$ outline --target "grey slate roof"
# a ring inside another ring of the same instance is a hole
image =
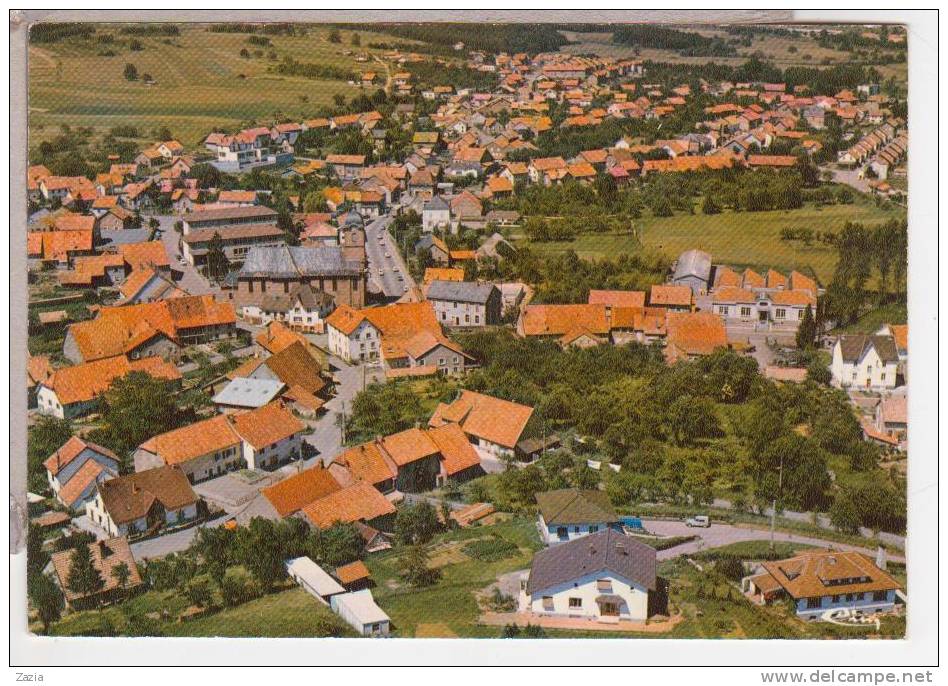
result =
[[[569,488],[537,493],[535,497],[544,520],[548,525],[577,524],[606,524],[618,521],[618,518],[605,492],[596,490],[581,490],[574,488]]]
[[[430,283],[426,296],[430,300],[457,301],[471,303],[486,304],[492,293],[496,288],[493,284],[473,282],[459,282],[435,280]]]
[[[450,208],[446,201],[440,196],[436,196],[424,205],[424,210],[433,211],[439,211],[450,210]]]
[[[649,546],[610,528],[603,531],[554,546],[539,552],[534,556],[527,585],[527,593],[531,595],[561,584],[566,583],[592,573],[609,572],[630,581],[640,584],[649,590],[656,591],[656,551]]]
[[[678,258],[673,278],[676,281],[691,276],[695,276],[707,282],[709,281],[711,269],[711,256],[706,252],[694,249],[682,253]]]
[[[238,407],[259,408],[273,400],[284,388],[285,384],[276,380],[237,377],[225,386],[213,399],[213,403]]]
[[[357,262],[344,259],[342,247],[338,246],[318,246],[314,247],[292,246],[257,246],[249,249],[239,276],[260,276],[274,278],[316,277],[337,275],[346,276],[359,276],[362,272],[361,265]]]
[[[841,348],[842,357],[845,362],[857,362],[861,360],[870,348],[874,347],[878,355],[883,362],[898,363],[898,352],[895,340],[892,336],[857,334],[853,335],[842,335],[839,340]]]

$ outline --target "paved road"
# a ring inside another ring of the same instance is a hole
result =
[[[380,288],[386,297],[395,299],[399,298],[406,292],[414,288],[415,284],[408,270],[404,260],[388,228],[393,219],[387,216],[378,218],[366,225],[366,250],[368,262],[369,277],[379,284]]]
[[[335,376],[337,381],[335,396],[325,404],[325,413],[313,424],[311,433],[304,436],[304,440],[319,452],[318,457],[307,460],[306,467],[313,466],[319,460],[326,464],[342,450],[342,437],[341,430],[337,424],[337,416],[344,411],[347,416],[351,416],[353,398],[367,385],[384,379],[384,374],[378,365],[350,365],[331,355],[330,364],[337,369]]]
[[[173,229],[174,224],[180,217],[176,215],[143,215],[143,225],[147,226],[149,221],[153,217],[160,221],[159,238],[165,246],[167,254],[171,260],[174,271],[183,274],[178,282],[179,286],[193,295],[213,294],[218,290],[214,287],[191,265],[180,261],[180,254],[179,245],[180,234]]]
[[[658,552],[658,560],[670,559],[686,554],[691,554],[705,550],[743,541],[762,540],[769,540],[771,533],[767,530],[741,527],[724,524],[713,524],[707,528],[690,528],[680,521],[658,520],[645,519],[642,524],[649,532],[666,536],[680,536],[697,535],[700,539]],[[775,541],[798,543],[840,550],[861,552],[874,558],[876,553],[875,549],[867,548],[811,537],[777,531],[774,536]],[[889,554],[888,559],[892,561],[903,562],[905,557]]]
[[[224,515],[215,519],[209,520],[195,526],[180,530],[176,532],[145,540],[135,542],[129,545],[136,560],[140,561],[157,557],[162,557],[169,554],[187,549],[196,536],[199,529],[205,527],[216,527],[221,525],[229,519],[231,515]]]
[[[820,167],[821,172],[827,171],[831,172],[833,182],[847,185],[863,193],[868,193],[872,190],[869,185],[869,180],[865,178],[859,178],[859,169],[841,169],[829,167]]]

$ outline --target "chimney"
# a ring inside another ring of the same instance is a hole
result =
[[[881,545],[877,547],[875,563],[878,568],[882,570],[886,570],[887,562],[887,558],[885,549]]]

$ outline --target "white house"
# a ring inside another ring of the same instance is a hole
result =
[[[253,323],[268,324],[273,321],[280,321],[295,331],[322,333],[324,329],[324,320],[331,312],[334,306],[334,299],[327,293],[318,290],[314,292],[309,284],[295,284],[289,293],[268,293],[261,298],[258,304],[243,305],[243,316]]]
[[[375,602],[370,589],[361,590],[331,596],[330,604],[333,611],[363,636],[387,636],[390,632],[390,620],[388,616]]]
[[[363,318],[352,329],[338,324],[327,326],[328,338],[328,346],[331,353],[344,360],[351,363],[366,360],[378,360],[380,353],[381,332],[367,318]]]
[[[831,368],[833,386],[845,388],[857,388],[876,391],[890,389],[896,387],[899,358],[895,339],[891,336],[854,334],[840,336],[834,346]]]
[[[92,522],[104,529],[113,536],[123,536],[155,530],[164,527],[184,524],[198,517],[198,498],[184,473],[177,468],[165,466],[111,479],[98,484],[96,496],[86,504],[86,514]]]
[[[500,292],[492,283],[462,282],[435,280],[428,285],[425,295],[427,300],[433,304],[439,323],[449,327],[481,327],[500,323],[502,312],[502,300]]]
[[[539,551],[534,557],[528,575],[520,580],[519,611],[540,616],[555,616],[585,618],[592,621],[613,622],[622,620],[641,621],[658,612],[662,601],[656,570],[656,550],[611,528],[606,530]]]
[[[429,422],[429,426],[435,427],[450,423],[459,423],[470,441],[480,453],[498,458],[514,456],[517,443],[527,436],[527,429],[535,408],[467,390],[463,390],[458,398],[450,404],[439,403]]]
[[[879,567],[885,565],[883,552],[875,564],[863,554],[851,551],[818,551],[804,553],[796,557],[783,560],[763,562],[761,573],[742,579],[742,590],[762,605],[781,598],[790,598],[799,617],[806,619],[818,619],[828,611],[838,609],[858,610],[867,613],[891,611],[895,607],[896,592],[901,588],[899,583]]]
[[[561,543],[619,526],[619,520],[606,493],[599,490],[583,490],[569,488],[539,493],[535,494],[539,510],[538,519],[538,527],[542,536],[547,544]]]
[[[343,594],[347,591],[338,582],[311,559],[304,556],[287,560],[285,564],[288,576],[315,598],[322,603],[328,605],[332,596]]]
[[[70,509],[82,510],[87,502],[94,496],[97,484],[108,479],[118,476],[120,464],[118,456],[106,448],[73,436],[44,462],[50,487],[58,501]]]
[[[450,205],[439,196],[437,196],[424,205],[422,213],[422,227],[423,231],[429,233],[439,228],[446,228],[450,226],[451,220]]]

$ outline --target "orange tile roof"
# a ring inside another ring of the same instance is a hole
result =
[[[771,292],[769,296],[774,305],[802,306],[809,305],[816,307],[816,297],[810,291],[796,290],[779,290]]]
[[[334,575],[339,582],[344,586],[360,580],[367,579],[371,577],[369,570],[361,560],[357,560],[353,562],[339,567],[335,569]]]
[[[607,319],[605,306],[597,304],[556,304],[552,305],[529,305],[524,310],[521,319],[521,325],[524,336],[560,336],[578,326],[582,327],[595,334],[603,335],[609,333],[610,327]]]
[[[756,299],[754,292],[748,289],[731,286],[726,286],[722,287],[717,287],[712,294],[712,301],[715,303],[754,303]]]
[[[45,260],[54,260],[65,262],[68,258],[70,253],[91,251],[93,247],[93,234],[92,230],[75,231],[71,230],[56,230],[52,231],[33,231],[28,233],[28,255],[39,257]]]
[[[536,158],[531,161],[531,166],[538,171],[542,172],[557,169],[562,169],[567,167],[565,160],[561,157],[552,157],[550,158]]]
[[[53,229],[60,231],[93,231],[95,224],[95,217],[90,215],[83,215],[75,213],[64,213],[53,218]]]
[[[815,294],[817,293],[817,286],[815,281],[809,277],[795,270],[790,273],[789,282],[790,288],[796,290],[808,290]]]
[[[63,469],[67,466],[87,448],[116,461],[116,463],[120,462],[118,456],[110,450],[94,443],[89,442],[77,436],[73,436],[54,453],[44,461],[43,466],[55,476]]]
[[[461,426],[453,423],[449,423],[442,426],[433,428],[427,431],[428,438],[433,441],[441,455],[441,462],[444,473],[449,477],[468,469],[480,465],[480,458],[477,452],[471,444]]]
[[[281,517],[286,517],[298,511],[310,503],[342,488],[328,470],[319,465],[290,477],[262,490],[263,494]]]
[[[769,269],[766,275],[766,283],[768,288],[786,288],[788,284],[787,277],[780,273],[772,269]]]
[[[668,285],[653,285],[650,290],[649,301],[651,305],[668,306],[691,306],[692,302],[692,291],[688,286]]]
[[[727,346],[727,340],[725,326],[719,317],[710,312],[669,312],[666,319],[667,337],[667,344],[672,354],[699,355],[707,355],[718,348]]]
[[[204,455],[229,448],[238,446],[241,440],[233,428],[228,418],[222,414],[155,436],[142,444],[142,448],[158,456],[168,465],[180,464]]]
[[[397,476],[396,466],[388,461],[375,442],[369,442],[350,448],[333,459],[333,463],[345,467],[354,479],[363,481],[373,485],[393,479]]]
[[[255,342],[271,354],[277,354],[295,344],[302,344],[306,349],[309,344],[308,340],[301,334],[293,331],[281,322],[275,321],[269,323],[266,327],[255,336]]]
[[[714,155],[701,157],[678,157],[668,160],[645,160],[643,164],[643,172],[653,171],[660,172],[678,172],[697,171],[707,169],[711,170],[727,168],[733,166],[733,159],[729,157]]]
[[[794,599],[899,589],[901,585],[885,572],[877,567],[863,554],[852,551],[817,551],[805,553],[793,558],[777,561],[766,561],[761,564],[774,580]]]
[[[466,434],[487,440],[493,443],[512,449],[520,439],[534,411],[534,408],[505,400],[467,390],[463,390],[458,398],[449,405],[440,404],[429,422],[429,426],[437,427],[450,422],[459,423]]]
[[[452,281],[459,282],[464,281],[464,270],[457,268],[449,268],[429,267],[425,269],[424,278],[424,283],[429,283],[436,280],[445,281]]]
[[[97,481],[101,474],[107,471],[103,465],[93,459],[90,459],[85,462],[60,490],[56,497],[67,507],[72,507],[75,503],[88,488]]]
[[[135,588],[143,583],[134,557],[126,539],[122,537],[88,544],[93,565],[98,571],[105,584],[96,594],[106,593],[118,587],[118,581],[111,571],[120,564],[124,563],[130,572],[126,588]],[[71,567],[73,550],[66,550],[51,555],[51,561],[66,599],[69,603],[93,594],[78,593],[69,589],[68,580]]]
[[[399,468],[421,459],[437,454],[438,450],[437,445],[431,440],[426,432],[418,428],[411,428],[404,431],[382,438],[380,442],[381,447]]]
[[[58,369],[43,384],[54,391],[61,404],[67,405],[79,402],[89,402],[109,389],[113,381],[135,371],[146,373],[155,378],[170,380],[180,380],[182,376],[175,366],[157,357],[149,357],[138,360],[129,361],[126,356],[122,355]]]
[[[602,304],[614,307],[644,307],[645,303],[645,291],[603,290],[594,290],[589,291],[588,300],[588,304]]]
[[[742,285],[742,278],[737,272],[728,267],[722,266],[717,269],[715,277],[715,287],[719,288],[726,287],[740,288]]]
[[[230,416],[234,428],[239,436],[257,450],[268,446],[302,432],[306,429],[306,425],[295,416],[279,402],[272,402],[259,408],[244,413],[236,414]]]
[[[894,339],[899,350],[907,350],[908,346],[908,324],[897,325],[893,325],[887,325]]]
[[[748,165],[752,167],[764,166],[773,167],[792,167],[797,164],[797,159],[791,155],[749,155],[747,159]]]
[[[766,281],[764,277],[748,267],[743,274],[743,287],[748,288],[762,288],[766,286]]]
[[[377,518],[395,513],[395,508],[381,493],[364,481],[357,481],[351,485],[317,500],[306,506],[303,511],[307,519],[317,528],[327,528],[337,522],[346,523],[364,521],[368,522]]]

